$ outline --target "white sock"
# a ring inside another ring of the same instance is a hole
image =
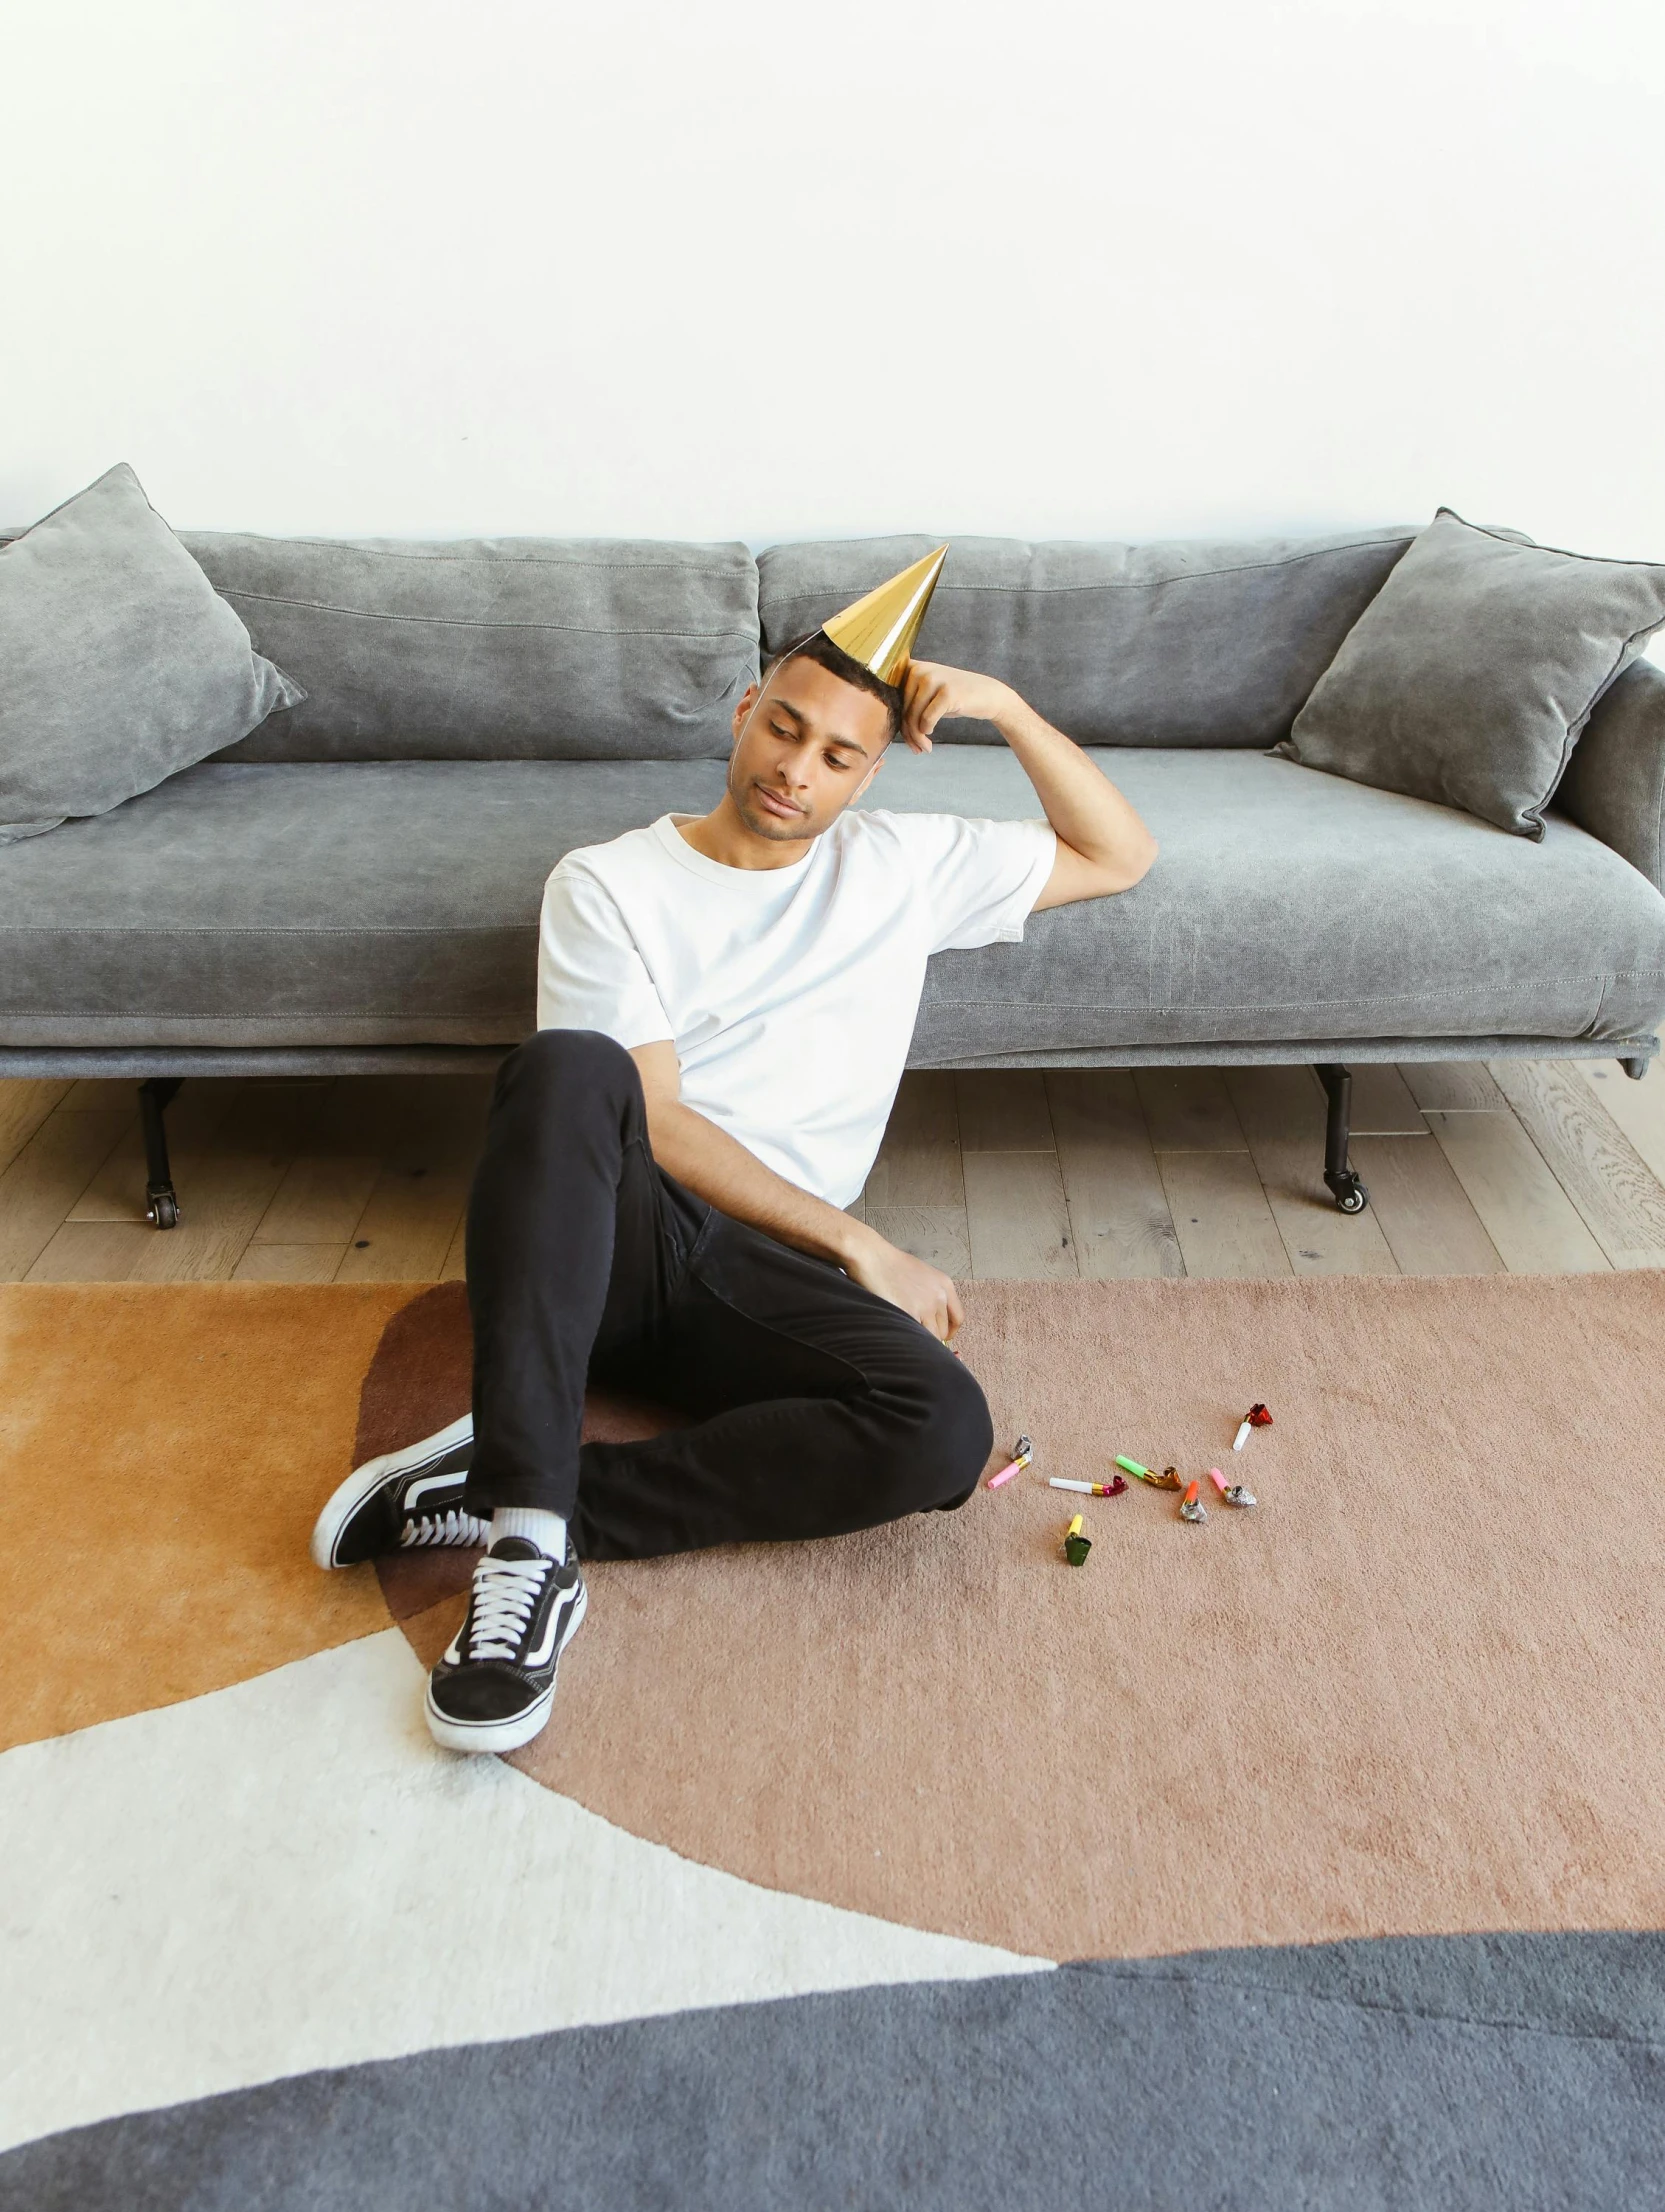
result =
[[[495,1508],[491,1520],[491,1540],[493,1544],[503,1537],[518,1537],[531,1542],[548,1557],[560,1564],[566,1558],[567,1524],[563,1517],[551,1511],[526,1508]]]

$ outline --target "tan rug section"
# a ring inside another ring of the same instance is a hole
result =
[[[390,1315],[411,1297],[411,1286],[125,1285],[0,1286],[0,1481],[9,1538],[0,1559],[0,1748],[191,1697],[387,1626],[387,1611],[369,1570],[326,1576],[312,1566],[306,1549],[314,1514],[349,1464],[361,1381]]]
[[[1665,1629],[1665,1277],[968,1285],[963,1353],[989,1393],[1001,1439],[1028,1430],[1040,1468],[961,1511],[817,1546],[738,1548],[662,1562],[593,1567],[590,1618],[564,1663],[554,1723],[520,1761],[532,1775],[634,1832],[756,1881],[921,1926],[1059,1958],[1399,1932],[1665,1925],[1665,1701],[1658,1684]],[[445,1289],[405,1312],[367,1389],[365,1447],[396,1441],[402,1400],[433,1425],[466,1371],[466,1309]],[[1042,1486],[1045,1473],[1102,1478],[1116,1450],[1193,1472],[1224,1464],[1254,1487],[1260,1507],[1183,1525],[1173,1496],[1143,1489],[1083,1505],[1094,1550],[1079,1570],[1059,1555],[1070,1500]],[[435,1593],[463,1561],[385,1569],[390,1604],[425,1659],[441,1648],[459,1608]],[[1233,1462],[1231,1434],[1253,1398],[1276,1417]]]

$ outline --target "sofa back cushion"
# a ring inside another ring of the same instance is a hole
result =
[[[218,757],[239,760],[698,758],[727,753],[732,706],[756,670],[757,574],[749,549],[739,544],[509,538],[443,541],[315,540],[182,532],[184,542],[257,645],[306,688],[306,699]]]
[[[954,538],[916,649],[920,657],[975,668],[1007,680],[1046,717],[1079,742],[1101,745],[1268,747],[1281,739],[1351,628],[1416,534],[1414,528],[1386,528],[1321,538],[1121,543]],[[777,545],[759,557],[763,646],[773,652],[941,542],[925,536]],[[964,722],[949,732],[954,742],[999,741],[991,726]]]

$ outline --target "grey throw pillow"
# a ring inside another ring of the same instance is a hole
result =
[[[1592,558],[1538,545],[1515,533],[1472,526],[1443,506],[1402,556],[1348,634],[1275,754],[1367,784],[1443,803],[1538,840],[1545,834],[1542,815],[1594,705],[1665,620],[1665,566]]]
[[[247,734],[271,712],[305,697],[301,688],[253,650],[246,628],[148,501],[131,467],[122,463],[0,550],[0,845],[53,829],[69,816],[100,814]]]

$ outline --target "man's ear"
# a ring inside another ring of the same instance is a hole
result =
[[[732,739],[737,743],[745,726],[761,694],[761,682],[754,681],[743,694],[734,708],[732,720]]]

